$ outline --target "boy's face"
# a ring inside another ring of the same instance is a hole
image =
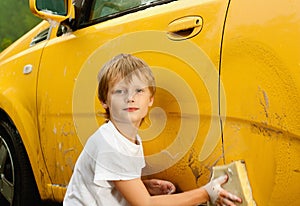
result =
[[[149,89],[149,85],[144,81],[135,75],[133,75],[130,82],[123,80],[116,81],[116,83],[108,90],[107,101],[106,103],[101,103],[106,110],[108,107],[110,114],[110,120],[115,123],[128,123],[132,124],[136,127],[140,127],[139,126],[143,118],[147,115],[149,106],[152,106],[154,98],[153,98]]]

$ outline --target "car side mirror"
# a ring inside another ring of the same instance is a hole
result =
[[[52,22],[61,22],[69,18],[74,16],[74,7],[72,4],[72,0],[29,0],[29,4],[31,12],[35,15],[45,20]]]

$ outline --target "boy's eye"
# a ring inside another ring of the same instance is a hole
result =
[[[125,90],[119,89],[118,89],[113,92],[116,94],[124,94],[125,92]]]
[[[144,92],[144,89],[136,89],[137,94],[138,93],[140,93]]]

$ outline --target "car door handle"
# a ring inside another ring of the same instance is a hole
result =
[[[203,21],[201,17],[199,16],[185,16],[187,17],[182,17],[173,21],[168,25],[167,30],[167,34],[170,39],[175,40],[181,40],[191,38],[198,34],[201,30],[203,25]]]

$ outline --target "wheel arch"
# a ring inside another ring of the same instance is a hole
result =
[[[0,95],[0,120],[5,122],[8,124],[19,134],[21,143],[23,144],[27,156],[32,170],[36,185],[37,185],[39,194],[42,199],[53,199],[53,195],[51,189],[47,185],[51,183],[44,160],[41,149],[40,144],[39,138],[39,134],[36,120],[29,111],[20,104],[14,101],[13,105],[4,95]]]

